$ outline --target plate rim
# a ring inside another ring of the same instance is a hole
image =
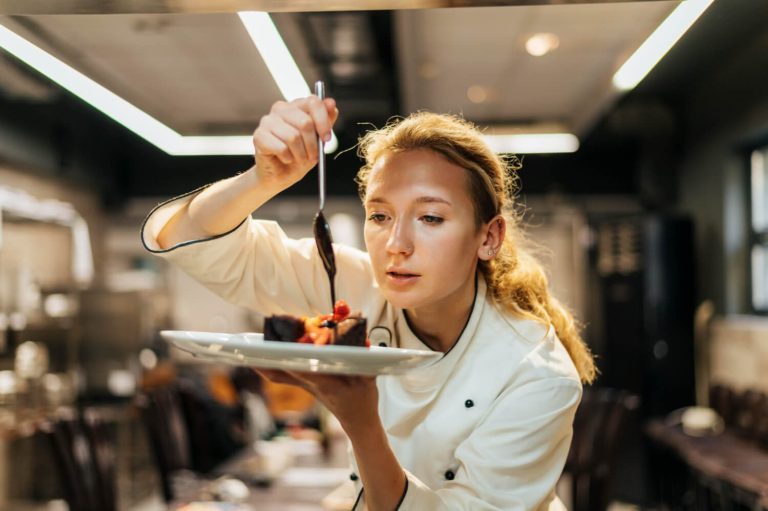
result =
[[[281,369],[291,371],[304,371],[317,373],[368,376],[397,376],[431,367],[444,357],[445,353],[428,350],[374,346],[369,347],[324,345],[320,346],[279,341],[263,340],[263,334],[255,332],[231,333],[168,329],[159,331],[161,338],[177,349],[207,362],[266,369]],[[260,346],[267,347],[267,353],[248,353],[242,351]],[[228,345],[229,349],[212,351],[207,348],[219,342]],[[246,340],[245,335],[257,336],[260,341]],[[209,338],[204,340],[195,339],[196,335]],[[374,358],[366,358],[374,354]]]
[[[372,346],[324,345],[321,346],[287,341],[280,341],[264,339],[262,333],[252,332],[229,333],[186,330],[175,330],[165,329],[158,332],[165,339],[165,335],[182,334],[192,334],[217,335],[227,336],[231,340],[241,340],[249,347],[262,344],[269,348],[283,348],[296,351],[311,350],[323,350],[327,353],[347,353],[347,350],[352,349],[356,351],[361,350],[371,353],[397,353],[404,356],[415,356],[425,358],[433,358],[438,359],[445,355],[445,353],[429,350],[421,350],[410,348],[404,348],[384,346]],[[246,335],[256,335],[261,337],[262,339],[256,342],[244,340]],[[210,341],[197,341],[194,339],[188,339],[189,341],[196,342],[201,344]]]

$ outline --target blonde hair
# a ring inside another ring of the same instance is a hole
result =
[[[469,189],[475,208],[475,217],[477,228],[501,213],[507,222],[506,234],[501,250],[491,261],[479,261],[479,267],[485,277],[494,300],[505,309],[520,317],[534,319],[553,327],[569,354],[583,382],[590,383],[596,378],[596,369],[592,354],[582,339],[573,315],[550,294],[546,275],[542,266],[532,253],[523,231],[521,215],[514,209],[514,198],[517,186],[515,171],[520,167],[519,159],[512,157],[504,160],[491,150],[482,138],[482,134],[473,124],[459,117],[419,111],[404,119],[392,121],[383,128],[367,132],[359,141],[358,154],[365,161],[356,177],[361,197],[364,201],[369,174],[375,162],[386,152],[401,152],[419,149],[429,149],[443,156],[453,163],[467,170]]]

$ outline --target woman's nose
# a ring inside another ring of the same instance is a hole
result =
[[[388,238],[386,246],[387,251],[394,254],[399,254],[410,255],[413,251],[413,243],[408,231],[407,226],[400,222],[395,222],[393,225]]]

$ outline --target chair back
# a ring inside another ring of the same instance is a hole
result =
[[[204,474],[210,471],[241,450],[245,445],[242,437],[236,432],[242,430],[243,408],[241,402],[234,406],[227,406],[187,382],[181,381],[176,387],[177,393],[186,422],[189,439],[194,448],[191,454],[192,469],[196,472]]]
[[[766,415],[766,403],[768,399],[765,393],[752,389],[748,389],[738,396],[738,407],[735,416],[735,430],[738,435],[748,441],[756,443],[761,443],[761,437],[764,433]]]
[[[71,511],[116,511],[116,501],[114,459],[114,448],[105,431],[106,427],[94,411],[85,411],[82,417],[74,416],[61,418],[43,425],[42,432],[48,439],[53,452],[55,464],[59,473],[65,497]]]
[[[711,387],[709,393],[709,404],[724,420],[726,427],[735,427],[737,422],[738,401],[736,393],[728,386],[718,384]]]
[[[572,443],[564,471],[572,476],[572,489],[573,511],[600,511],[606,509],[609,501],[610,477],[614,471],[615,466],[631,416],[639,408],[640,400],[638,396],[619,390],[604,388],[590,388],[585,390],[574,420]]]
[[[221,460],[216,457],[213,443],[216,431],[212,424],[213,418],[208,407],[190,385],[179,384],[176,389],[180,407],[187,426],[187,432],[189,439],[194,444],[194,451],[190,453],[190,468],[199,473],[206,473],[217,465]]]
[[[160,476],[163,494],[166,501],[170,501],[174,498],[172,480],[174,472],[192,468],[189,438],[187,427],[177,392],[173,387],[156,389],[147,393],[139,395],[135,401],[141,414]]]

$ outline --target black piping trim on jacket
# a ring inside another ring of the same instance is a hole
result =
[[[239,224],[232,229],[224,233],[209,237],[200,239],[185,241],[177,244],[167,249],[156,250],[147,246],[144,240],[144,233],[147,222],[153,213],[164,206],[170,203],[200,192],[201,191],[211,186],[211,184],[207,184],[196,189],[163,202],[154,207],[149,213],[142,224],[140,232],[140,236],[142,244],[147,251],[158,254],[161,253],[166,253],[181,247],[216,239],[223,237],[237,230],[248,218],[244,219]]]
[[[470,309],[470,313],[458,337],[449,350],[445,352],[441,358],[443,358],[449,354],[454,348],[463,335],[473,315],[478,293],[477,276],[477,272],[476,275],[473,300]],[[402,312],[411,333],[432,351],[436,351],[429,346],[415,331],[412,326],[405,310]]]
[[[409,486],[409,481],[407,476],[406,475],[404,490],[399,501],[396,506],[395,511],[398,511],[400,508],[405,499]]]
[[[405,484],[403,492],[395,508],[395,511],[398,511],[403,503],[407,494],[409,487],[409,481],[407,476],[405,479]],[[354,511],[360,502],[365,488],[361,488],[353,505],[350,511]]]
[[[359,503],[362,497],[364,490],[364,488],[361,488],[360,492],[359,492],[355,501],[351,509],[351,511],[355,511],[355,510]]]

